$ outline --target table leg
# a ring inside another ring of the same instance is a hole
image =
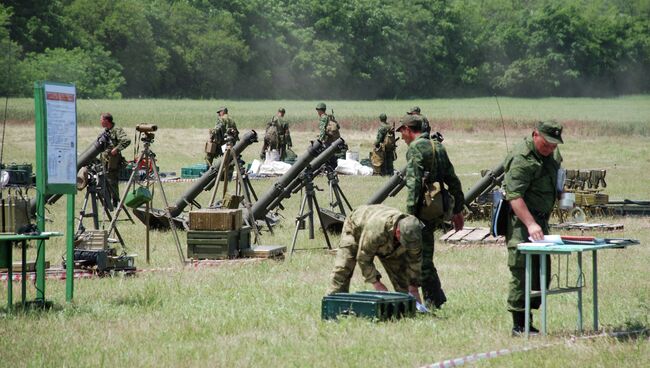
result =
[[[13,248],[13,244],[10,240],[6,242],[3,242],[2,246],[8,247],[8,269],[7,273],[8,277],[7,290],[7,299],[8,297],[7,312],[11,312],[13,304],[13,289],[12,284],[13,274],[12,269],[13,263],[12,256]]]
[[[597,273],[598,275],[597,268],[597,252],[595,249],[592,253],[592,258],[593,266],[592,264],[593,282],[592,280],[593,286],[593,303],[594,327],[594,331],[598,331],[599,327],[598,304],[598,278]]]
[[[540,281],[541,299],[541,303],[542,335],[547,335],[547,327],[546,304],[546,297],[547,287],[546,282],[547,256],[543,254],[539,255],[541,264],[540,271]]]
[[[21,283],[21,302],[24,309],[26,302],[26,269],[27,249],[26,251],[27,245],[26,240],[22,240],[24,241],[21,241],[22,257],[22,265],[21,274],[22,278]]]
[[[526,256],[525,279],[525,336],[529,338],[530,328],[530,301],[531,294],[532,276],[531,278],[532,269],[531,254],[527,253]]]
[[[582,258],[582,252],[577,252],[578,280],[577,302],[578,312],[577,328],[580,333],[583,331],[583,308],[582,291],[582,287],[584,280],[583,281]]]

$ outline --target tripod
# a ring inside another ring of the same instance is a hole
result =
[[[253,229],[256,242],[259,231],[252,213],[251,202],[251,193],[257,201],[256,195],[248,177],[244,170],[239,163],[239,158],[232,148],[232,144],[229,142],[226,147],[217,175],[215,179],[216,181],[210,200],[209,207],[215,206],[215,201],[219,186],[219,182],[222,176],[224,182],[223,186],[222,199],[226,197],[228,182],[226,175],[231,160],[233,161],[235,168],[235,195],[239,196],[243,193],[243,203],[248,213],[248,217],[246,220]]]
[[[153,171],[153,179],[155,183],[158,183],[164,203],[164,212],[169,222],[170,227],[172,231],[180,260],[184,266],[185,260],[173,219],[170,213],[170,207],[167,199],[164,190],[158,171],[154,153],[150,149],[150,145],[154,139],[154,134],[149,131],[140,131],[139,126],[135,128],[140,132],[140,139],[143,143],[143,149],[139,155],[124,192],[121,197],[115,213],[109,228],[109,238],[115,227],[115,223],[124,204],[125,199],[129,192],[131,186],[135,184],[135,175],[141,163],[146,162]],[[148,203],[147,201],[146,232],[146,239],[147,261],[149,252],[149,238]],[[147,173],[146,177],[147,185],[152,176]]]
[[[346,216],[346,212],[343,203],[344,201],[348,208],[351,212],[353,210],[347,198],[341,189],[339,185],[339,180],[336,171],[326,164],[325,170],[328,181],[330,197],[330,208],[333,209],[337,207],[342,215]]]
[[[296,218],[296,225],[290,249],[290,256],[293,254],[298,233],[304,223],[304,219],[308,219],[309,231],[309,239],[314,239],[314,212],[316,212],[324,234],[327,245],[327,249],[332,249],[330,242],[329,237],[325,228],[320,209],[315,193],[316,188],[313,183],[313,174],[310,166],[307,166],[300,176],[302,182],[305,189],[305,193],[303,198],[298,216]],[[308,212],[305,214],[305,207],[308,206]]]
[[[88,217],[92,217],[93,221],[93,227],[96,231],[100,228],[98,214],[98,200],[102,207],[107,218],[112,221],[112,217],[109,210],[108,204],[106,201],[107,196],[103,195],[99,195],[99,189],[95,178],[91,177],[86,188],[86,192],[83,204],[79,214],[79,222],[75,236],[79,236],[87,230],[83,225],[83,218]],[[116,227],[115,229],[115,233],[123,249],[124,249],[125,245],[123,238]],[[89,215],[86,211],[89,202],[90,202],[92,211]]]

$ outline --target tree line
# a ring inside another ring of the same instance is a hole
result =
[[[650,92],[650,1],[640,0],[197,0],[0,0],[0,94],[14,96],[32,96],[34,80],[55,80],[75,83],[80,97],[115,98],[124,97],[294,99],[298,98],[389,99],[498,95],[525,96],[602,96]]]

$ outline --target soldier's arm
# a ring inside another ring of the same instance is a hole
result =
[[[378,130],[375,142],[374,144],[375,146],[376,147],[382,143],[384,139],[386,132],[386,130],[382,127],[381,126]]]
[[[409,157],[407,165],[406,178],[406,184],[408,189],[407,198],[407,214],[416,215],[417,206],[420,200],[422,185],[422,180],[424,172],[423,157],[422,153],[414,146],[409,147]]]
[[[443,181],[447,186],[450,193],[454,198],[454,206],[453,213],[456,214],[462,212],[464,205],[464,194],[462,190],[462,185],[459,179],[455,173],[455,169],[449,158],[445,149],[441,146],[443,148],[436,153],[440,153],[442,157],[439,157],[443,160],[442,169]]]
[[[118,143],[116,147],[119,151],[121,151],[128,147],[131,143],[131,141],[126,133],[123,129],[117,129],[116,132]]]
[[[504,185],[506,188],[506,200],[508,200],[513,212],[526,227],[530,237],[534,240],[539,240],[543,239],[543,232],[540,226],[536,222],[525,202],[523,197],[530,185],[535,171],[535,166],[530,164],[522,155],[516,155],[510,162],[506,164],[507,170],[504,179]]]

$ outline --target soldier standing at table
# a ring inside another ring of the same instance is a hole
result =
[[[365,281],[372,284],[374,289],[380,291],[388,291],[387,287],[381,281],[381,275],[374,265],[375,256],[380,260],[394,287],[396,292],[410,293],[421,303],[418,287],[420,282],[421,262],[421,224],[418,219],[388,206],[380,205],[363,205],[354,210],[346,219],[344,223],[334,268],[331,275],[331,283],[327,294],[343,292],[349,292],[349,287],[355,266],[357,262]]]
[[[393,164],[396,157],[396,142],[394,125],[392,128],[387,122],[387,117],[385,113],[379,115],[380,124],[374,145],[375,153],[381,158],[383,158],[383,162],[380,167],[373,164],[374,175],[392,175],[394,172],[394,168]]]
[[[506,239],[508,250],[508,266],[511,273],[510,288],[508,296],[508,309],[512,314],[513,322],[512,335],[521,335],[525,330],[525,256],[516,249],[517,244],[528,241],[529,237],[535,240],[541,240],[549,231],[549,218],[559,193],[557,186],[557,175],[562,159],[556,145],[562,144],[562,126],[553,120],[538,123],[531,136],[527,138],[510,153],[504,162],[505,174],[503,185],[512,210],[506,232]],[[532,289],[540,290],[540,256],[534,255],[532,259]],[[531,298],[531,309],[538,309],[541,303],[541,297]],[[550,283],[550,257],[547,255],[547,279]],[[530,331],[535,333],[539,331],[532,327],[532,315],[530,321]]]
[[[464,225],[464,218],[462,212],[464,205],[464,197],[460,180],[459,180],[444,148],[440,142],[429,139],[428,133],[422,132],[422,122],[419,115],[407,115],[402,118],[397,131],[401,133],[402,139],[408,144],[406,181],[408,190],[407,199],[407,212],[421,220],[425,225],[422,231],[422,274],[421,283],[425,301],[436,308],[440,308],[447,300],[446,296],[442,288],[439,276],[433,262],[434,248],[434,230],[438,224],[438,220],[425,219],[421,212],[424,201],[424,185],[439,181],[448,187],[448,191],[455,201],[452,210],[453,215],[451,219],[453,225],[456,230],[461,230]]]
[[[119,204],[120,195],[119,190],[119,173],[120,169],[124,168],[126,163],[121,153],[124,149],[130,145],[131,141],[121,127],[116,127],[111,113],[102,113],[100,116],[100,122],[104,130],[97,139],[105,137],[107,145],[105,151],[100,155],[100,159],[104,166],[106,174],[106,179],[114,208]]]

